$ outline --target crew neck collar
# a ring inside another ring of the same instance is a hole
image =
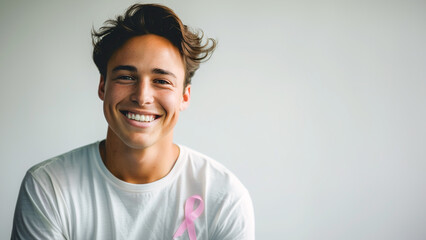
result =
[[[92,153],[99,171],[100,171],[103,176],[111,183],[117,187],[123,190],[133,192],[148,192],[157,190],[161,189],[171,183],[176,177],[179,173],[183,165],[183,163],[186,158],[182,157],[186,154],[185,148],[178,144],[176,144],[179,149],[179,154],[177,159],[173,167],[169,173],[164,177],[156,181],[149,183],[143,184],[139,184],[129,183],[122,180],[113,175],[107,168],[103,162],[100,154],[99,147],[101,140],[93,144],[93,149]]]

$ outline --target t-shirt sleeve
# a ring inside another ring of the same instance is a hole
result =
[[[29,171],[27,173],[21,185],[21,186],[15,210],[13,226],[11,239],[66,239],[60,228],[60,220],[55,201],[54,193],[49,191],[53,190],[53,186],[44,186],[37,181]]]
[[[234,201],[231,199],[223,199],[226,201],[216,217],[215,226],[214,228],[215,230],[212,236],[212,239],[217,240],[255,240],[255,225],[253,205],[250,197],[247,191],[246,193]]]

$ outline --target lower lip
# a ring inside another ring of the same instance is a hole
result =
[[[123,116],[128,123],[133,126],[139,128],[147,128],[153,125],[158,119],[159,118],[152,120],[154,121],[148,122],[142,122],[127,118],[124,114]]]

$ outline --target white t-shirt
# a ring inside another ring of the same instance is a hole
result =
[[[99,141],[43,162],[33,167],[27,172],[21,187],[15,212],[12,239],[141,239],[156,240],[173,239],[174,234],[185,219],[185,203],[190,196],[199,195],[203,199],[205,207],[201,215],[193,221],[198,240],[235,240],[240,239],[249,240],[254,239],[254,217],[252,204],[248,191],[233,174],[219,163],[195,151],[180,145],[180,154],[171,172],[160,180],[146,184],[133,184],[122,181],[110,173],[103,163],[99,153]],[[177,240],[189,239],[188,228]],[[199,201],[193,206],[195,211]]]

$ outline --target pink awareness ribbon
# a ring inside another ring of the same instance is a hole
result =
[[[193,195],[186,200],[185,207],[185,218],[174,235],[173,239],[182,235],[185,231],[186,230],[188,231],[189,239],[192,240],[196,240],[196,235],[194,221],[196,219],[201,215],[204,210],[204,202],[200,195]],[[195,210],[193,210],[196,199],[200,202],[198,206]]]

